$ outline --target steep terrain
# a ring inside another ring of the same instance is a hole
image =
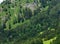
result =
[[[5,0],[7,1],[3,1],[0,5],[0,44],[47,44],[45,43],[49,44],[47,43],[52,44],[60,44],[60,0]],[[56,39],[53,39],[54,38]]]

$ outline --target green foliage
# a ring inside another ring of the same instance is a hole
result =
[[[59,43],[60,39],[58,36],[60,33],[60,2],[59,4],[60,0],[56,1],[58,0],[22,0],[24,1],[20,0],[7,0],[3,2],[0,4],[0,44],[43,44],[43,43],[42,39],[47,40],[48,40],[56,36],[58,37],[54,42],[53,40],[52,44],[56,44],[54,43],[59,44],[60,42]],[[41,35],[40,32],[43,32]]]

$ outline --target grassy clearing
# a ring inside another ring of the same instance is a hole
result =
[[[56,40],[56,37],[55,37],[51,39],[46,41],[43,41],[43,44],[49,44],[54,40]]]

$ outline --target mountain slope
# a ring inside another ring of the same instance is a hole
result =
[[[60,38],[58,37],[60,34],[60,2],[59,4],[60,1],[58,0],[59,1],[55,0],[22,0],[24,1],[20,0],[7,0],[3,2],[0,4],[0,44],[42,44],[45,42],[43,41],[49,40],[55,37]],[[52,41],[51,44],[52,44],[56,43]],[[56,40],[58,40],[57,38]]]

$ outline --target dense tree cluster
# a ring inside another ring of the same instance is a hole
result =
[[[3,2],[0,4],[0,44],[43,44],[43,40],[41,39],[48,40],[54,37],[56,37],[58,38],[51,43],[52,44],[59,44],[60,42],[59,43],[60,39],[59,37],[60,31],[60,0],[22,0],[24,1],[20,0],[7,0]],[[41,33],[42,31],[42,35]]]

